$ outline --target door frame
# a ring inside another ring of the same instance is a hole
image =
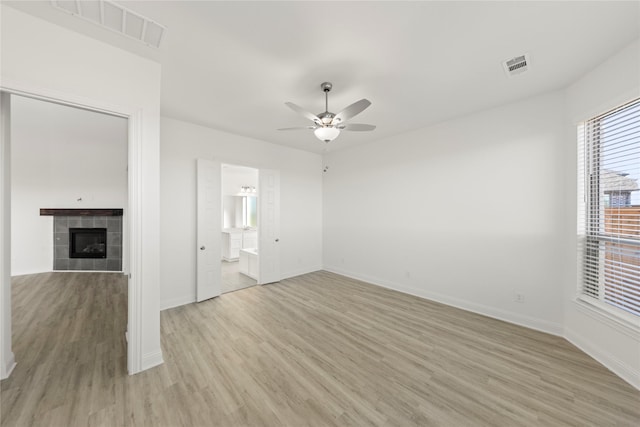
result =
[[[11,228],[9,223],[11,211],[10,203],[11,185],[11,170],[10,133],[11,119],[10,94],[0,91],[0,126],[2,133],[0,137],[0,276],[0,335],[1,339],[0,346],[0,379],[8,378],[15,366],[15,359],[12,349],[12,322],[11,309],[7,310],[3,307],[11,307],[11,277],[10,273],[11,259]],[[8,218],[7,222],[3,218]],[[9,286],[4,285],[9,282]]]
[[[141,297],[142,259],[142,148],[143,144],[142,125],[142,108],[112,104],[97,100],[29,85],[23,85],[16,82],[8,82],[6,78],[0,86],[0,91],[12,95],[16,95],[126,118],[128,122],[128,221],[124,221],[128,227],[128,254],[127,261],[123,256],[123,273],[128,276],[128,308],[127,343],[127,368],[130,375],[141,371],[143,366],[142,341],[142,308],[143,302]],[[0,276],[0,292],[5,293],[8,288],[10,296],[11,283],[10,262],[11,244],[10,239],[4,239],[2,253],[4,259],[9,259],[9,265],[4,267],[8,270]],[[11,299],[2,298],[0,305],[0,319],[11,318]],[[11,185],[9,176],[0,191],[3,206],[10,206],[11,201],[10,191],[6,191]],[[0,209],[0,227],[10,228],[11,221],[10,214],[6,215],[4,209]],[[6,348],[4,337],[1,350],[2,360],[11,353],[11,347]],[[11,324],[9,323],[2,332],[12,336]],[[11,373],[5,371],[9,366],[2,366],[1,373],[7,376]],[[11,140],[2,142],[9,151]],[[2,161],[10,163],[10,158]],[[4,146],[0,149],[5,150]]]
[[[279,169],[271,169],[262,167],[243,160],[235,160],[223,159],[216,157],[215,161],[221,165],[220,169],[221,173],[220,186],[221,184],[219,203],[219,210],[222,217],[223,204],[222,183],[223,165],[228,165],[245,167],[255,169],[258,171],[258,183],[260,179],[260,171],[275,171],[280,172]],[[220,254],[222,253],[222,238],[215,239],[217,247],[215,253]],[[264,281],[260,281],[261,275],[260,271],[259,271],[257,283],[259,285],[265,284]],[[222,273],[220,269],[220,274],[217,278],[221,287],[222,282]],[[258,185],[258,200],[262,195],[260,185]],[[196,220],[196,236],[199,236],[198,223]],[[198,283],[196,279],[196,296],[198,293]],[[280,180],[278,180],[278,195],[280,191]],[[258,213],[258,222],[260,225],[260,210]],[[259,255],[262,250],[260,247],[260,243],[258,242]],[[200,272],[196,271],[196,276],[197,278]],[[196,237],[196,245],[199,244]],[[196,252],[196,258],[197,260],[198,255]],[[196,188],[198,184],[196,179]],[[221,258],[216,261],[220,262]],[[280,276],[278,280],[282,280]],[[258,236],[258,241],[261,239]],[[196,251],[199,249],[196,246]],[[280,218],[278,218],[279,223]]]

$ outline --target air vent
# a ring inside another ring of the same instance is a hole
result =
[[[77,0],[51,0],[52,6],[65,12],[84,19],[105,28],[141,42],[150,46],[157,48],[160,46],[166,27],[154,21],[113,2],[108,0],[85,1]]]
[[[520,56],[507,60],[503,62],[503,67],[508,77],[512,77],[523,73],[529,70],[531,63],[528,53]]]

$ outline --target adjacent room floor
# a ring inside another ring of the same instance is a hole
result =
[[[360,426],[364,425],[425,426],[490,426],[635,425],[640,419],[640,393],[559,336],[553,336],[325,272],[316,272],[266,286],[257,286],[200,303],[196,303],[161,312],[164,365],[133,376],[127,376],[124,334],[126,325],[126,278],[109,273],[53,273],[15,277],[13,284],[14,349],[18,364],[12,376],[1,383],[2,426],[128,426],[133,425],[174,426]]]
[[[256,280],[239,272],[239,262],[233,262],[221,261],[221,280],[221,293],[227,293],[257,285]]]

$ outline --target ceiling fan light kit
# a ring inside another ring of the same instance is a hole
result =
[[[322,82],[321,88],[325,94],[325,112],[315,115],[307,111],[295,104],[290,102],[284,103],[291,109],[309,119],[313,121],[314,126],[287,128],[282,128],[277,130],[289,130],[310,129],[314,130],[314,134],[318,139],[327,143],[337,138],[340,134],[341,130],[354,131],[371,131],[375,129],[375,125],[361,124],[345,124],[345,122],[358,114],[372,104],[366,99],[362,99],[352,104],[337,114],[332,113],[328,111],[328,94],[332,88],[331,82]]]
[[[340,133],[339,129],[335,127],[331,127],[327,126],[328,127],[317,127],[314,131],[315,136],[320,140],[328,143],[338,137]]]

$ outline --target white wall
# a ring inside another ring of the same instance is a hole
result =
[[[569,142],[566,146],[566,179],[565,220],[567,224],[564,240],[563,255],[566,260],[564,291],[565,336],[571,341],[640,390],[640,318],[635,327],[628,327],[605,316],[576,301],[577,285],[576,265],[578,261],[576,255],[576,157],[576,127],[577,123],[600,114],[640,96],[640,41],[636,41],[584,76],[567,89],[567,116],[566,137]]]
[[[158,64],[13,9],[3,3],[1,7],[0,68],[0,85],[6,89],[31,92],[58,99],[71,100],[75,103],[100,107],[104,110],[123,112],[130,115],[135,126],[129,129],[131,186],[136,194],[131,195],[133,203],[129,203],[131,224],[136,233],[131,240],[133,259],[138,261],[131,265],[132,271],[133,295],[130,291],[129,329],[130,339],[128,364],[131,373],[163,362],[160,343],[159,282],[159,128],[160,106],[160,68]]]
[[[180,121],[163,117],[161,123],[161,302],[163,309],[195,301],[196,279],[196,158],[217,159],[229,164],[279,170],[281,175],[281,233],[280,237],[281,263],[280,270],[284,278],[317,270],[322,267],[322,163],[320,155],[293,149],[227,133]]]
[[[329,168],[324,177],[324,263],[326,269],[413,294],[556,334],[562,333],[562,267],[557,248],[562,239],[564,199],[562,152],[564,133],[564,99],[562,93],[556,92],[467,116],[392,138],[328,154],[324,162]],[[515,302],[515,294],[524,294],[524,303]]]
[[[229,165],[223,165],[222,172],[222,196],[236,196],[240,191],[242,186],[254,186],[257,190],[258,184],[258,170],[252,168],[240,167]]]
[[[126,208],[127,196],[127,144],[128,122],[123,118],[17,96],[13,96],[12,106],[12,275],[29,274],[51,271],[53,267],[53,216],[39,216],[39,208]]]

